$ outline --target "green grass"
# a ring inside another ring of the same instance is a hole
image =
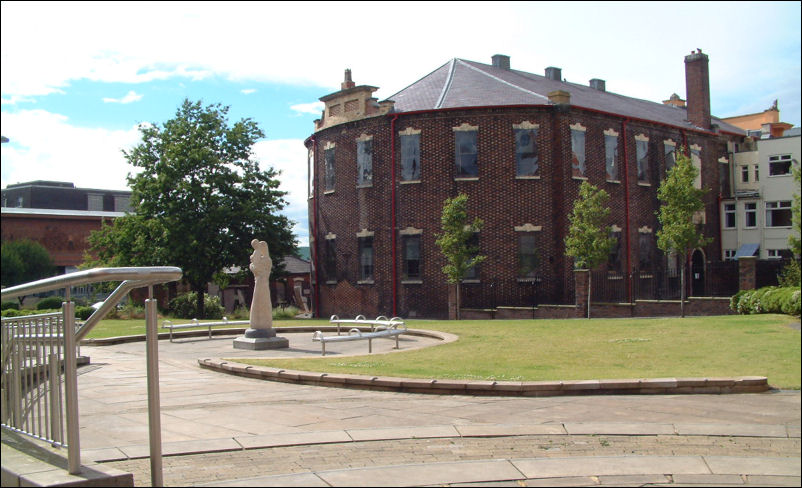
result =
[[[800,389],[800,332],[786,326],[797,319],[783,315],[728,316],[646,319],[447,321],[406,321],[409,328],[434,329],[459,335],[459,341],[434,347],[390,354],[357,357],[272,360],[231,359],[243,363],[299,370],[421,378],[464,379],[512,381],[608,379],[673,377],[766,376],[774,387]]]
[[[93,328],[86,337],[88,339],[98,339],[112,337],[135,335],[145,335],[145,319],[132,319],[128,320],[120,319],[104,319]],[[308,321],[303,322],[290,320],[274,320],[274,326],[290,326],[307,325]],[[192,322],[188,319],[174,319],[166,318],[176,324],[182,324]],[[244,328],[243,324],[226,327],[215,327],[215,330],[229,328]],[[159,324],[159,332],[167,332],[167,329],[163,329],[161,326],[165,319],[160,318],[158,322]],[[204,326],[199,326],[197,329],[193,328],[180,329],[181,331],[204,330]],[[199,320],[200,325],[207,322],[218,322],[221,320]],[[323,324],[328,324],[328,321],[316,321],[316,323]]]

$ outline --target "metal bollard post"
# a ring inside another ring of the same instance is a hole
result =
[[[151,482],[153,487],[164,486],[163,479],[162,449],[160,415],[159,376],[158,357],[157,301],[153,298],[152,287],[149,287],[149,299],[145,300],[146,314],[146,349],[149,431]]]
[[[65,393],[68,454],[68,470],[70,474],[78,474],[81,468],[79,426],[79,415],[77,385],[77,368],[75,334],[75,324],[74,303],[66,300],[63,304],[63,329],[65,349],[64,354]],[[69,295],[65,298],[69,301]]]

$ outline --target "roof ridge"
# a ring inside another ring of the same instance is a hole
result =
[[[440,95],[437,101],[434,106],[434,109],[438,109],[441,108],[445,98],[451,86],[455,69],[457,58],[453,58],[450,62],[449,71],[447,75],[446,80]]]
[[[494,80],[529,94],[548,101],[548,97],[524,88],[513,83],[509,82],[478,68],[467,63],[460,59],[457,59],[461,64],[486,76]]]

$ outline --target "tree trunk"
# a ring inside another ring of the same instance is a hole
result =
[[[681,317],[684,318],[685,314],[684,310],[685,292],[685,267],[687,266],[687,262],[682,265],[681,271]]]
[[[455,285],[456,287],[456,320],[460,320],[460,310],[461,304],[460,289],[461,287],[459,282]]]
[[[591,279],[592,281],[590,269],[589,271],[588,269],[588,284],[587,289],[588,287],[587,300],[587,318],[590,319],[591,317]]]
[[[196,305],[196,309],[198,314],[198,319],[205,319],[205,301],[204,303],[205,295],[205,291],[204,286],[193,286],[193,290],[197,293]]]

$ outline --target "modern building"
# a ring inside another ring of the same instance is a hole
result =
[[[1,190],[2,200],[2,207],[89,211],[116,212],[126,213],[131,211],[130,201],[131,191],[126,191],[78,188],[72,182],[38,181],[12,184]]]
[[[800,188],[793,178],[792,168],[799,168],[801,137],[799,128],[788,129],[783,127],[780,132],[773,130],[763,131],[759,139],[748,138],[744,143],[733,145],[733,195],[721,200],[721,237],[723,259],[736,259],[742,256],[753,256],[763,259],[789,258],[791,254],[788,238],[792,231],[791,208],[794,194],[799,194]]]
[[[447,317],[452,293],[441,268],[446,263],[435,243],[444,201],[461,193],[468,194],[471,218],[480,217],[486,223],[475,239],[487,260],[471,272],[467,282],[495,291],[495,303],[511,306],[524,289],[536,288],[541,303],[574,303],[573,262],[565,257],[563,240],[567,232],[569,215],[581,183],[587,180],[611,194],[611,224],[618,243],[605,267],[611,283],[614,279],[631,293],[679,264],[656,249],[657,189],[680,148],[687,148],[701,175],[694,185],[709,188],[699,222],[706,236],[714,237],[713,244],[693,252],[693,260],[702,264],[694,286],[705,283],[704,263],[721,260],[719,199],[729,194],[730,164],[728,145],[743,142],[746,131],[710,115],[708,56],[698,50],[685,57],[687,103],[655,103],[607,91],[605,80],[591,79],[588,85],[566,82],[560,68],[548,67],[543,75],[512,69],[509,56],[494,55],[491,65],[455,58],[382,102],[371,96],[377,87],[355,84],[348,69],[340,91],[321,97],[326,107],[308,140],[310,239],[317,314]]]

